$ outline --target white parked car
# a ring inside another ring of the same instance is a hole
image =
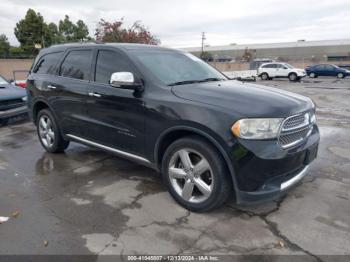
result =
[[[306,71],[303,69],[294,68],[294,67],[286,63],[279,63],[275,62],[271,63],[268,63],[262,64],[258,69],[257,75],[263,80],[268,80],[274,78],[289,78],[290,81],[296,81],[306,76]]]

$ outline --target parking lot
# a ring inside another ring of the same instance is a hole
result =
[[[318,157],[311,167],[308,176],[282,200],[255,206],[237,206],[228,202],[223,208],[204,214],[191,213],[175,203],[167,192],[158,174],[152,170],[101,151],[73,143],[65,153],[57,155],[45,153],[38,141],[34,125],[29,122],[23,122],[0,128],[0,216],[9,216],[10,220],[0,225],[0,254],[7,254],[145,254],[211,254],[215,255],[260,254],[303,255],[311,261],[325,260],[324,255],[350,255],[350,92],[350,79],[306,79],[296,83],[285,80],[267,81],[258,83],[275,87],[305,95],[313,99],[317,106],[317,120],[322,134]]]

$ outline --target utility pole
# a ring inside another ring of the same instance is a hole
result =
[[[206,40],[205,33],[206,32],[202,32],[201,45],[201,58],[203,56],[204,50],[204,41]]]

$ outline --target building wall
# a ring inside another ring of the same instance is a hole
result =
[[[229,62],[210,62],[210,64],[220,71],[225,72],[234,71],[238,71],[249,70],[250,66],[249,67],[249,63],[239,62],[233,62],[235,63]],[[299,68],[303,69],[310,65],[316,64],[315,63],[309,60],[305,60],[303,61],[296,61],[288,62],[288,63],[297,68]],[[333,62],[331,63],[338,65],[349,65],[350,63],[350,59],[349,61],[345,61]]]
[[[225,46],[213,46],[205,47],[204,51],[211,53],[215,58],[230,58],[234,59],[241,58],[247,49],[251,53],[253,58],[262,58],[279,59],[287,61],[293,61],[312,60],[320,62],[327,61],[327,56],[337,56],[350,57],[350,39],[346,40],[340,41],[333,40],[331,41],[315,41],[283,43],[241,45]],[[201,48],[185,48],[182,50],[187,51],[199,56],[201,52]]]
[[[0,59],[0,75],[1,75],[7,79],[14,79],[13,71],[16,70],[22,70],[29,71],[34,60],[30,59]],[[27,74],[28,73],[25,72],[21,73],[16,73],[16,79],[19,80],[23,80],[27,78]]]

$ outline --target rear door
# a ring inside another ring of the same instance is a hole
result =
[[[110,49],[106,48],[97,50],[94,60],[96,63],[94,69],[94,77],[89,86],[88,94],[89,93],[87,109],[88,111],[88,132],[85,134],[88,139],[122,151],[138,155],[144,155],[144,110],[144,104],[142,95],[135,94],[134,90],[113,87],[109,83],[112,73],[119,72],[130,72],[134,74],[135,79],[140,79],[140,74],[127,57],[121,52],[116,49]]]
[[[269,76],[274,77],[278,76],[277,67],[277,65],[275,64],[269,64],[268,67],[268,72]]]
[[[88,83],[90,82],[92,61],[93,49],[86,48],[82,49],[78,48],[79,49],[73,49],[66,51],[64,58],[60,65],[59,75],[53,84],[54,91],[57,92],[57,96],[50,102],[58,116],[60,125],[64,133],[67,134],[81,135],[85,125],[87,112],[86,108],[87,88]]]
[[[59,95],[59,91],[56,87],[57,76],[58,74],[59,62],[63,59],[64,52],[62,51],[45,54],[41,57],[33,67],[33,69],[31,70],[27,80],[28,90],[32,90],[29,94],[33,94],[33,98],[32,105],[38,100],[54,101],[57,96]]]

